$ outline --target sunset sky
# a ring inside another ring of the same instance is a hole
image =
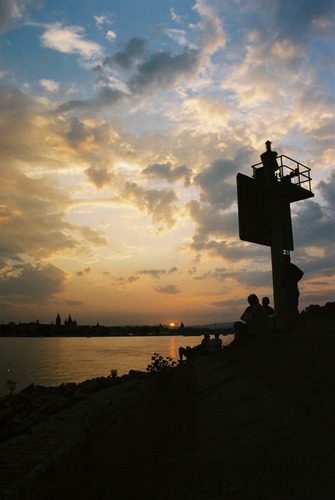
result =
[[[70,315],[79,323],[108,325],[178,323],[189,325],[237,320],[246,306],[247,294],[268,295],[273,302],[269,247],[243,242],[238,237],[236,173],[252,174],[251,165],[257,163],[268,139],[275,150],[308,165],[312,170],[314,198],[291,205],[295,248],[291,258],[305,273],[300,286],[300,307],[334,301],[335,223],[334,0],[0,0],[0,213],[1,233],[0,322],[53,321],[58,312],[63,319]]]

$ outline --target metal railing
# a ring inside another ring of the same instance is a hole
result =
[[[285,155],[281,155],[276,157],[279,169],[275,173],[275,177],[277,181],[288,181],[311,192],[311,181],[312,181],[310,173],[311,169],[305,165]],[[263,166],[262,162],[252,165],[253,173],[253,177],[256,178],[256,172],[258,168],[262,168]]]

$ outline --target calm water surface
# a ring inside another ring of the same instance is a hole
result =
[[[120,376],[132,370],[145,370],[155,352],[163,356],[170,356],[174,359],[178,359],[178,347],[187,345],[194,346],[201,342],[202,336],[184,336],[131,337],[63,338],[0,338],[0,396],[7,394],[6,381],[10,379],[16,382],[16,394],[31,383],[47,386],[54,386],[69,382],[74,382],[78,383],[91,378],[110,375],[111,370],[117,370]],[[228,344],[233,340],[233,335],[221,336],[224,345]]]

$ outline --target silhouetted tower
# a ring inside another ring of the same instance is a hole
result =
[[[58,312],[56,319],[56,326],[61,326],[61,318]]]
[[[74,327],[77,326],[77,321],[72,319],[71,314],[68,317],[68,319],[64,321],[64,326],[70,327]]]
[[[266,141],[266,151],[260,155],[262,161],[252,166],[254,176],[250,177],[237,173],[238,212],[239,218],[239,239],[271,247],[272,274],[273,284],[274,305],[280,323],[281,320],[281,271],[283,254],[288,254],[294,249],[293,242],[292,227],[290,207],[291,203],[312,197],[311,185],[310,168],[285,155],[278,156],[276,152],[271,150],[271,141]]]

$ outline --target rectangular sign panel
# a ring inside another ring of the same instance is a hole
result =
[[[241,240],[268,246],[272,246],[274,234],[279,235],[282,242],[283,250],[293,250],[293,240],[290,207],[289,202],[283,200],[274,193],[265,190],[263,182],[261,186],[252,178],[239,173],[237,177],[238,221],[239,219],[239,235]]]

